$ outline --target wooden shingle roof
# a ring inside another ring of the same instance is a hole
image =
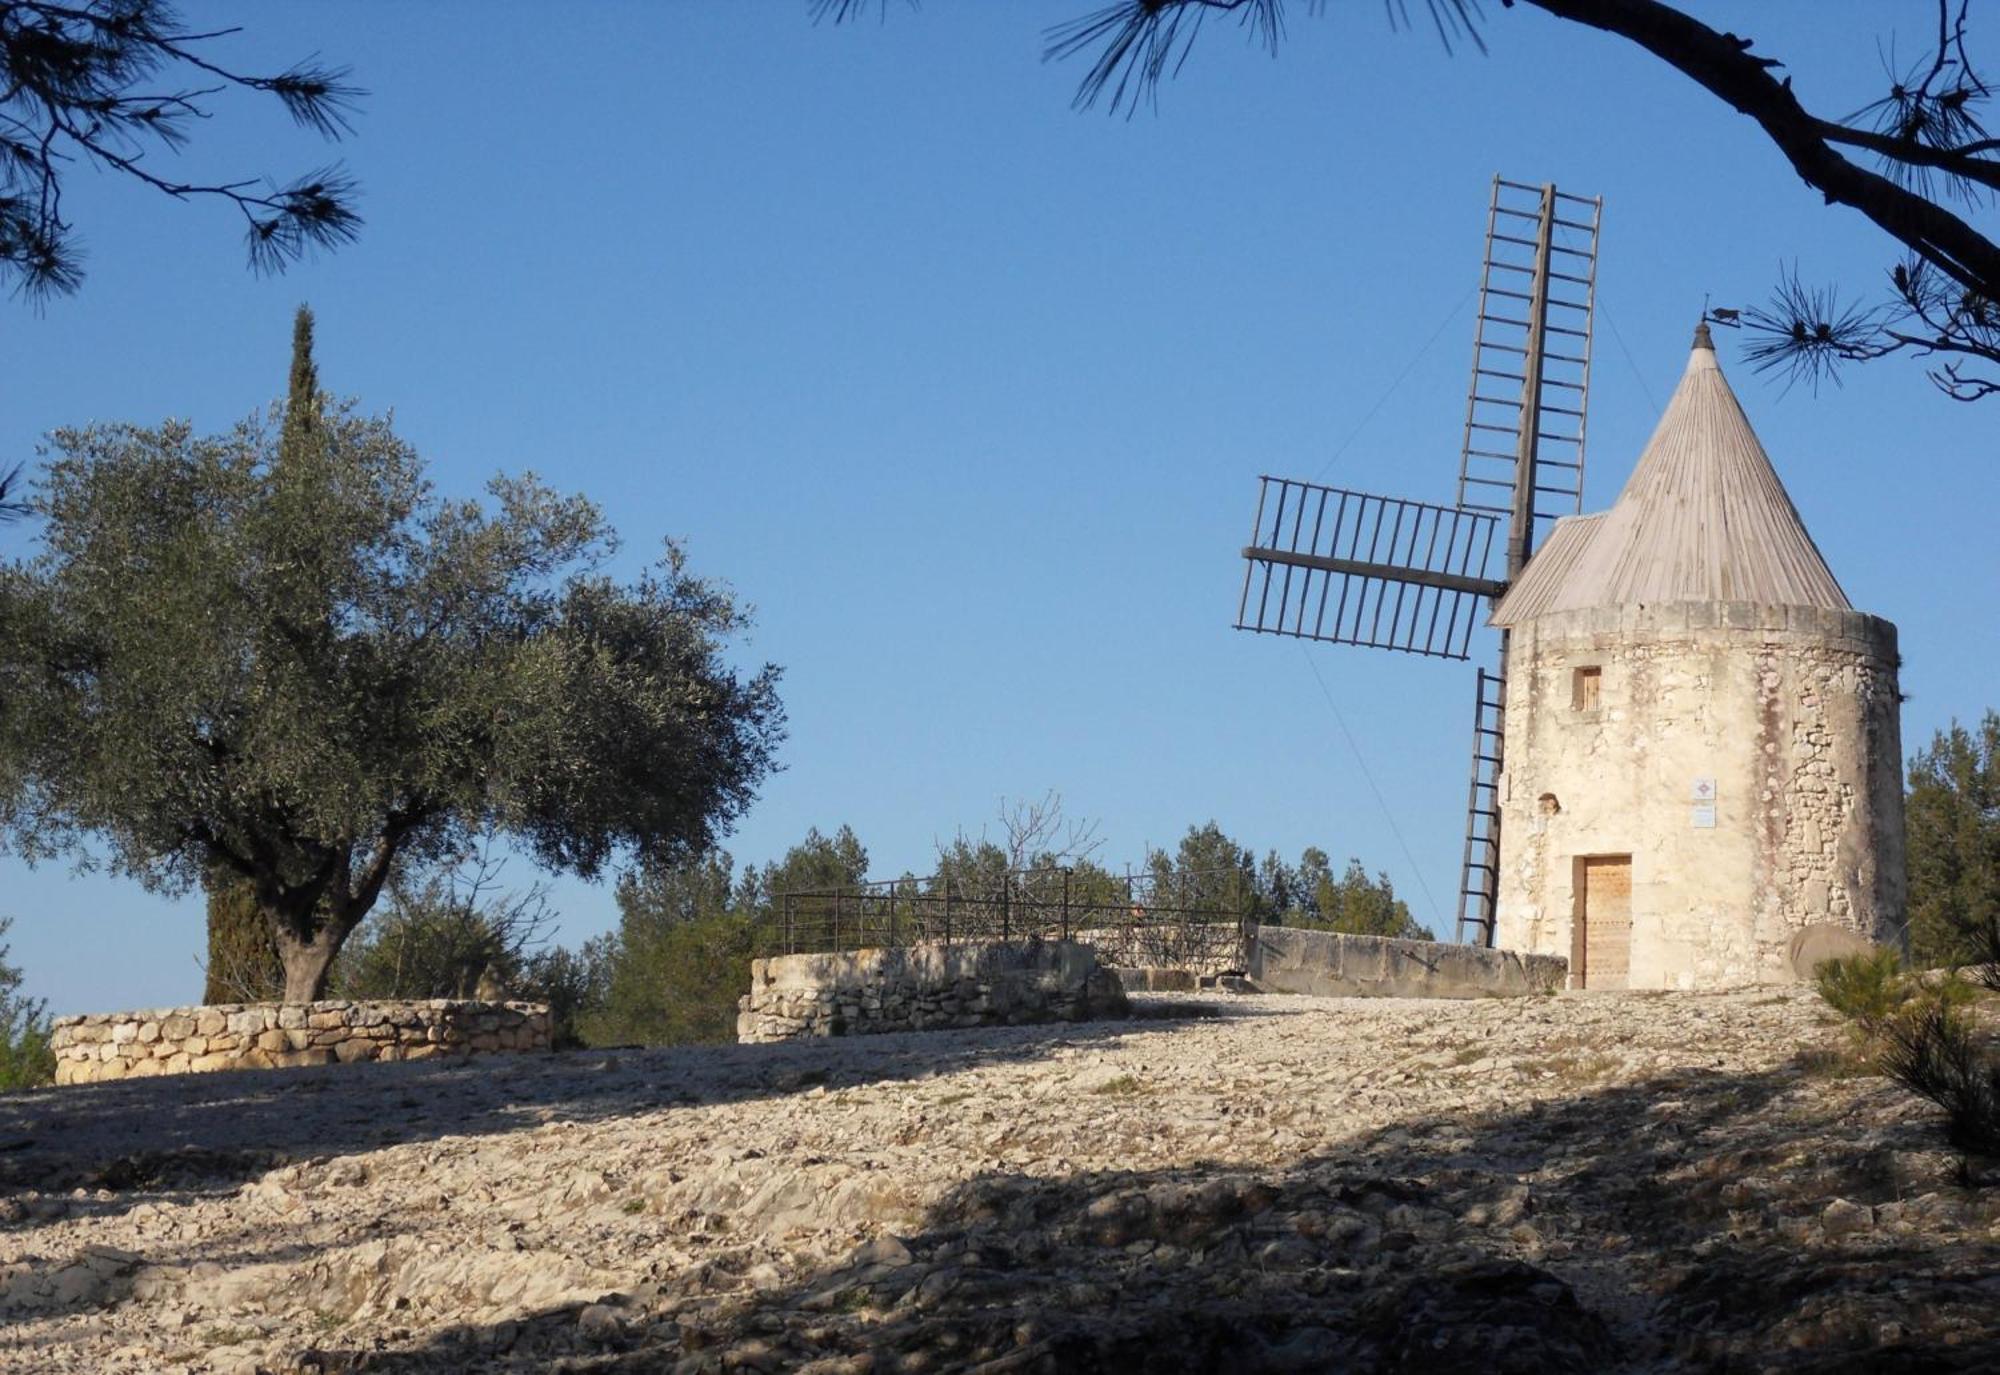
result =
[[[1546,543],[1496,608],[1490,621],[1503,628],[1542,614],[1596,607],[1699,601],[1852,609],[1812,540],[1716,362],[1705,328],[1700,331],[1683,377],[1617,502],[1606,512],[1558,521]]]

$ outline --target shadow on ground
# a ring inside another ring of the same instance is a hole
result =
[[[567,1052],[154,1077],[0,1096],[0,1227],[34,1220],[10,1195],[83,1190],[86,1196],[64,1202],[71,1215],[120,1211],[143,1199],[228,1190],[286,1161],[332,1156],[447,1136],[474,1136],[528,1130],[556,1121],[588,1122],[651,1111],[768,1097],[808,1090],[950,1075],[985,1065],[1031,1060],[1138,1032],[1170,1029],[1179,1020],[1215,1015],[1215,1003],[1136,1002],[1134,1018],[983,1029],[976,1034],[894,1034],[783,1045],[713,1045]]]
[[[2000,1257],[1990,1239],[2000,1197],[1963,1186],[1931,1144],[1934,1124],[1852,1104],[1898,1092],[1873,1080],[1849,1093],[1805,1093],[1801,1065],[1751,1077],[1683,1072],[1491,1115],[1418,1118],[1328,1146],[1291,1166],[1262,1172],[1201,1162],[1165,1172],[1101,1172],[1046,1178],[995,1170],[939,1200],[914,1235],[870,1241],[842,1265],[773,1284],[714,1263],[595,1306],[440,1332],[413,1349],[302,1352],[297,1369],[394,1373],[473,1370],[678,1371],[918,1372],[1346,1372],[1352,1375],[1595,1375],[1607,1371],[1964,1372],[2000,1370]]]

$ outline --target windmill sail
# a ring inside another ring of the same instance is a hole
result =
[[[1549,524],[1581,511],[1601,200],[1496,178],[1492,186],[1456,505],[1444,506],[1264,476],[1236,621],[1239,629],[1461,660],[1470,659],[1473,630],[1486,621],[1485,606],[1523,575]],[[1508,638],[1503,627],[1497,671],[1478,674],[1458,921],[1460,941],[1490,946],[1495,930]]]
[[[1458,489],[1459,505],[1517,519],[1511,533],[1508,577],[1516,577],[1549,522],[1581,511],[1598,237],[1602,201],[1495,178],[1491,197]]]
[[[1510,583],[1522,577],[1551,522],[1581,511],[1601,200],[1562,193],[1552,184],[1535,187],[1495,177],[1491,196],[1459,481],[1460,505],[1508,518],[1505,574]],[[1458,919],[1459,941],[1491,946],[1496,928],[1500,820],[1499,782],[1504,764],[1504,709],[1509,638],[1503,628],[1497,673],[1478,672]]]
[[[1482,602],[1505,588],[1485,573],[1497,541],[1498,517],[1485,513],[1264,476],[1251,543],[1243,551],[1247,564],[1236,626],[1240,629],[1462,660],[1468,658],[1471,634],[1482,618]]]

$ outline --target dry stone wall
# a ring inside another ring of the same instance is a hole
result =
[[[410,1001],[323,1001],[314,1003],[217,1005],[62,1017],[52,1022],[57,1084],[74,1084],[152,1075],[382,1060],[416,1060],[448,1055],[548,1049],[551,1032],[549,1009],[540,1003],[439,999]]]
[[[1244,969],[1244,928],[1237,922],[1194,923],[1164,920],[1155,922],[1136,921],[1114,926],[1086,928],[1075,933],[1074,939],[1095,948],[1101,962],[1116,967],[1178,970],[1197,975],[1215,975]]]
[[[1124,1013],[1124,990],[1090,946],[1074,941],[1031,940],[920,944],[907,947],[783,956],[753,961],[750,991],[739,1002],[738,1041],[752,1043],[901,1031],[1076,1020]]]

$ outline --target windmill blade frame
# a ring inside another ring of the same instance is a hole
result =
[[[1263,475],[1235,625],[1237,629],[1467,661],[1482,599],[1495,602],[1525,571],[1549,524],[1582,511],[1601,199],[1494,177],[1490,196],[1455,506],[1446,506]],[[1496,933],[1505,706],[1510,636],[1502,627],[1495,671],[1478,670],[1457,932],[1459,942],[1490,946]],[[1504,577],[1490,572],[1494,543],[1504,529]]]
[[[1595,282],[1603,200],[1561,192],[1552,184],[1533,186],[1495,176],[1490,200],[1457,492],[1458,505],[1511,519],[1508,577],[1516,578],[1548,522],[1581,511],[1585,466],[1587,404],[1594,333]]]
[[[1258,512],[1251,543],[1242,550],[1247,565],[1235,628],[1459,660],[1470,658],[1470,639],[1480,620],[1480,602],[1504,591],[1504,584],[1485,575],[1499,531],[1499,518],[1485,513],[1267,476],[1261,477]]]

